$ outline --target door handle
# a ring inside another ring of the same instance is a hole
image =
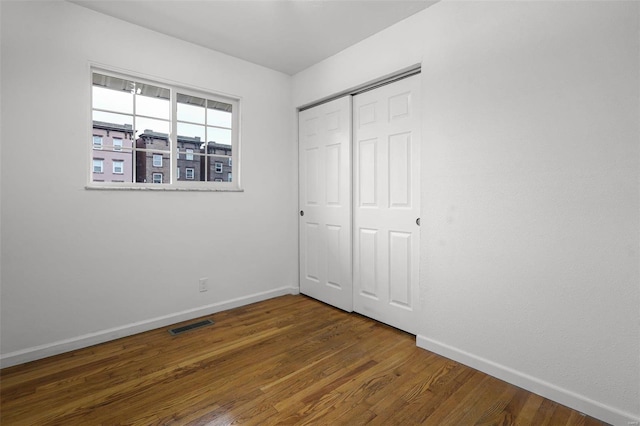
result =
[[[420,218],[417,218],[416,221],[416,223],[419,227],[420,225]]]
[[[300,216],[304,216],[304,211],[302,210],[300,210]]]

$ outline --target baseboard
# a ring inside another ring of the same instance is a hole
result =
[[[417,346],[473,368],[566,406],[600,420],[618,426],[625,426],[640,422],[640,418],[634,415],[592,400],[588,398],[526,374],[434,340],[418,335],[416,339]]]
[[[200,317],[222,311],[269,299],[289,294],[299,294],[299,287],[284,287],[208,305],[155,318],[80,336],[73,338],[47,344],[5,354],[0,356],[0,368],[8,367],[87,347],[113,340]]]

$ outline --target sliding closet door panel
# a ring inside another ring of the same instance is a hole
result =
[[[417,220],[420,215],[419,183],[420,149],[420,76],[413,76],[379,88],[356,95],[353,100],[354,154],[354,310],[375,319],[412,333],[416,332],[418,304],[419,243],[420,235]]]
[[[352,311],[353,291],[352,280],[351,173],[351,97],[345,97],[299,112],[299,166],[300,192],[299,196],[300,274],[300,289],[302,293],[347,311]]]

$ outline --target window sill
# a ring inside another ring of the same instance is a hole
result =
[[[220,188],[204,187],[200,188],[192,187],[166,187],[144,186],[138,186],[134,187],[128,186],[90,186],[86,185],[84,189],[88,190],[109,191],[113,190],[118,191],[173,191],[196,192],[244,192],[244,189],[238,188]]]

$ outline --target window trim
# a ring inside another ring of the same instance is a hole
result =
[[[185,179],[188,180],[195,180],[195,168],[187,168],[189,167],[185,168]],[[191,177],[189,177],[189,172],[191,172]]]
[[[112,143],[113,151],[116,152],[120,152],[124,149],[123,148],[124,143],[123,138],[112,138]],[[115,141],[119,141],[119,144],[116,145]]]
[[[151,183],[156,185],[159,184],[163,184],[163,177],[164,177],[162,173],[161,173],[156,172],[152,173],[152,181]],[[156,177],[158,176],[160,177],[159,182],[156,182]]]
[[[104,174],[104,159],[102,158],[92,158],[92,174]],[[99,161],[100,167],[100,171],[96,171],[96,161]]]
[[[104,144],[104,136],[100,135],[97,135],[93,134],[92,141],[92,149],[95,150],[103,150]],[[99,138],[100,143],[96,143],[96,138]],[[92,129],[93,131],[93,127],[92,125]]]
[[[114,159],[113,161],[112,159],[112,174],[124,175],[124,168],[125,161],[123,160]],[[120,170],[122,171],[117,172],[116,169],[116,164],[120,164]]]
[[[163,159],[169,161],[170,168],[169,174],[164,176],[162,185],[145,182],[102,182],[94,181],[93,167],[87,167],[87,180],[86,189],[113,190],[138,190],[142,189],[161,190],[169,190],[227,192],[243,192],[240,179],[241,173],[241,132],[242,98],[237,96],[206,88],[197,87],[154,76],[146,75],[129,70],[119,69],[96,63],[89,63],[87,69],[89,90],[88,99],[88,107],[89,111],[87,123],[89,132],[93,135],[93,121],[92,117],[93,105],[92,95],[93,73],[97,73],[108,76],[166,88],[170,90],[171,116],[170,120],[171,130],[169,136],[170,148]],[[233,172],[235,178],[233,182],[218,182],[194,180],[177,180],[178,157],[176,150],[178,146],[177,139],[177,93],[199,97],[232,105],[232,115],[231,119]],[[87,158],[92,159],[93,145],[85,144],[88,148]]]

